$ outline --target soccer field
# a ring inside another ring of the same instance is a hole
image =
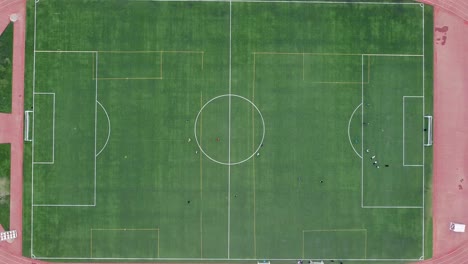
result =
[[[426,117],[432,115],[432,32],[432,8],[418,3],[367,2],[249,1],[89,1],[38,0],[28,3],[31,82],[28,133],[25,172],[28,205],[25,214],[25,253],[36,259],[81,261],[252,261],[259,260],[286,261],[299,259],[373,261],[386,260],[405,261],[426,258],[428,221],[426,201],[431,200],[426,185],[430,178],[432,149],[424,146],[430,139],[430,123]]]

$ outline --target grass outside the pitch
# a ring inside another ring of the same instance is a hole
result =
[[[0,144],[0,223],[5,230],[9,230],[10,222],[10,161],[11,157],[10,152],[10,144]]]
[[[0,112],[5,113],[11,113],[12,101],[12,66],[13,44],[13,23],[10,23],[0,35]]]

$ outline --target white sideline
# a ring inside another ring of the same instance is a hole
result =
[[[228,222],[227,245],[227,257],[229,260],[230,256],[230,216],[231,210],[230,206],[231,192],[230,188],[231,172],[231,100],[232,96],[231,95],[232,67],[232,1],[229,1],[229,85],[229,116],[228,127],[229,125],[228,132],[228,188]]]
[[[94,55],[95,55],[95,139],[94,158],[94,207],[96,204],[96,196],[97,182],[96,178],[97,173],[96,169],[97,165],[96,158],[97,157],[96,153],[97,149],[96,150],[97,142],[97,114],[98,94],[98,52],[96,51]]]
[[[91,205],[34,205],[34,142],[33,140],[32,145],[32,163],[31,170],[32,174],[31,195],[31,226],[31,242],[30,253],[35,259],[52,260],[177,260],[185,260],[194,261],[203,260],[224,261],[228,260],[249,261],[257,261],[263,259],[251,258],[229,258],[229,238],[228,241],[228,258],[138,258],[98,258],[76,257],[36,257],[33,253],[34,213],[33,207],[50,206],[93,206]],[[419,5],[419,3],[405,3],[383,2],[356,2],[322,1],[276,1],[268,0],[264,1],[254,0],[134,0],[132,1],[151,2],[230,2],[230,49],[229,53],[230,57],[229,70],[229,94],[231,94],[231,21],[232,3],[280,3],[323,4],[353,4],[376,5]],[[34,43],[33,66],[33,104],[34,106],[35,88],[35,67],[36,53],[59,52],[71,52],[94,53],[97,51],[40,51],[36,50],[36,38],[37,4],[40,0],[35,0],[34,11]],[[415,259],[342,259],[345,261],[416,261],[420,258]],[[422,218],[423,226],[423,257],[424,255],[424,209]],[[274,261],[295,261],[298,259],[286,259],[268,259]],[[363,60],[363,55],[376,56],[390,56],[387,54],[361,54]],[[423,38],[423,55],[406,55],[402,54],[394,56],[424,56],[424,37]],[[424,208],[424,164],[423,167],[423,206],[420,208]],[[95,205],[96,203],[96,161],[95,163]],[[33,114],[33,129],[32,136],[34,139],[34,111]],[[96,80],[96,103],[100,103],[97,100],[97,77]],[[424,69],[423,71],[423,98],[424,96]],[[231,117],[231,107],[229,104],[229,120]],[[423,36],[424,34],[424,10],[423,12]],[[362,191],[361,197],[363,197],[363,186],[361,183]],[[230,233],[230,228],[228,225],[228,238]],[[231,139],[229,135],[229,150]],[[228,166],[229,170],[229,180],[230,178],[230,166]],[[363,103],[364,97],[362,96],[361,104]],[[230,181],[228,186],[230,195]],[[230,213],[230,199],[228,212]],[[364,88],[362,86],[362,95]],[[231,103],[231,97],[228,102]],[[363,151],[363,142],[361,148]],[[228,219],[230,224],[230,215]],[[327,261],[332,259],[323,259]],[[96,77],[97,75],[97,67],[96,68]],[[401,208],[399,207],[390,207],[393,208]],[[362,117],[364,114],[362,109]],[[96,145],[95,147],[95,155],[96,153]],[[229,151],[229,159],[230,157],[230,149]],[[424,57],[423,58],[423,66],[424,64]],[[361,199],[362,204],[364,199]],[[231,132],[229,127],[229,134]],[[97,66],[97,58],[96,65]]]
[[[33,51],[33,65],[32,88],[33,91],[32,96],[33,107],[34,107],[35,95],[35,79],[36,73],[35,69],[36,55],[36,39],[37,17],[37,6],[38,0],[35,0],[34,5],[34,16]],[[33,142],[32,140],[31,163],[31,205],[35,204],[34,203],[34,163],[33,165],[34,159],[34,113],[33,111],[32,130],[32,136]],[[31,206],[30,219],[31,223],[30,232],[31,236],[30,247],[30,256],[34,256],[33,252],[34,232],[34,208],[35,207]]]
[[[361,83],[361,119],[361,148],[361,153],[363,157],[364,155],[364,55],[361,55],[361,78],[362,76]],[[361,158],[361,208],[363,208],[364,204],[364,167],[363,162],[364,164],[364,160],[365,159]],[[368,76],[369,80],[370,76]]]
[[[424,144],[423,144],[422,149],[423,147],[423,163],[422,172],[423,176],[422,191],[422,200],[423,204],[422,217],[422,250],[421,259],[424,259],[425,253],[425,197],[425,153]],[[421,5],[422,9],[422,32],[423,36],[422,41],[422,46],[423,52],[422,50],[423,55],[422,60],[423,67],[422,78],[422,83],[423,107],[423,117],[425,114],[425,17],[424,4]],[[424,132],[422,132],[422,139],[423,143],[424,143]],[[424,117],[423,119],[423,126],[424,124]]]
[[[307,1],[293,0],[289,1],[285,0],[267,0],[263,1],[261,0],[131,0],[134,2],[223,2],[246,3],[291,3],[314,4],[358,4],[381,5],[418,5],[421,3],[399,2],[401,3],[393,2],[354,2],[332,1]]]
[[[236,261],[262,261],[265,259],[251,258],[229,258],[231,259],[223,258],[100,258],[78,257],[37,257],[37,256],[33,259],[46,260],[133,260],[138,261],[142,260],[153,261],[159,260],[182,261],[229,261],[227,260]],[[383,259],[368,258],[364,259],[339,259],[345,261],[359,261],[363,262],[380,261],[390,262],[395,261],[409,262],[410,261],[419,261],[419,258],[409,259]],[[267,260],[274,261],[297,261],[297,258],[270,258]],[[336,258],[331,259],[321,259],[327,261],[336,260]]]

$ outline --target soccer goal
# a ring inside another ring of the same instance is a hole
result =
[[[427,136],[427,140],[424,144],[424,146],[432,146],[433,144],[432,133],[432,129],[433,117],[431,116],[424,116],[425,120],[427,120]]]
[[[24,141],[32,142],[32,137],[30,135],[30,117],[32,113],[32,111],[25,111],[24,122]]]

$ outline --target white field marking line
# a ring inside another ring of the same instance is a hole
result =
[[[361,71],[362,75],[361,84],[361,120],[362,118],[361,127],[361,153],[363,158],[364,152],[364,55],[361,55]],[[361,162],[361,209],[364,205],[364,178],[363,173],[364,175],[363,160],[364,160],[362,157]],[[370,76],[367,77],[370,78]]]
[[[33,110],[35,103],[35,82],[36,73],[35,69],[36,55],[36,38],[37,10],[37,6],[38,0],[35,0],[34,5],[34,23],[33,46],[33,65],[32,88],[33,91],[32,96]],[[31,165],[31,205],[35,204],[34,203],[34,127],[35,129],[34,122],[34,111],[33,113],[32,130]],[[35,207],[31,206],[31,216],[30,220],[31,222],[30,233],[31,237],[30,246],[30,257],[34,256],[33,251],[33,244],[34,240],[33,236],[34,232],[34,208]]]
[[[163,53],[161,50],[160,55],[160,79],[163,79]]]
[[[362,55],[369,56],[380,56],[397,57],[422,57],[425,55],[419,54],[364,54]]]
[[[109,116],[106,110],[103,106],[98,100],[97,102],[100,107],[101,107],[105,114],[107,118],[108,124],[108,133],[106,141],[104,145],[101,149],[96,155],[97,156],[104,150],[107,145],[110,138],[111,132],[111,125]]]
[[[424,208],[424,197],[423,200],[423,205],[421,206],[365,206],[364,203],[364,178],[363,159],[362,158],[361,167],[361,208],[365,208],[370,209],[368,208],[389,209],[413,209],[411,208],[417,209]],[[362,105],[363,103],[362,112],[362,120],[364,120],[364,103],[363,105],[364,99],[364,82],[363,84],[364,75],[363,64],[364,64],[363,60],[363,56],[365,55],[370,56],[381,56],[379,55],[363,54],[362,57]],[[362,128],[362,152],[363,150],[364,131]],[[424,172],[424,164],[421,166],[422,165],[417,165],[418,167],[423,167],[423,174]],[[422,57],[424,62],[424,55],[421,55],[416,57]],[[422,96],[404,96],[407,97],[420,97]],[[384,56],[391,56],[391,54],[388,54]],[[424,188],[423,190],[423,197],[424,195]],[[423,117],[424,115],[424,109],[423,110]],[[424,142],[424,136],[423,138],[423,144]],[[423,152],[424,150],[424,144],[423,146]],[[423,120],[423,125],[424,123],[424,118]],[[423,103],[423,108],[424,108],[424,104]],[[423,162],[424,160],[424,156],[423,157]],[[424,98],[423,94],[422,98]],[[423,213],[424,215],[424,211],[423,209]],[[424,174],[423,177],[424,179]],[[424,155],[424,151],[423,154]]]
[[[93,231],[125,231],[123,232],[130,231],[156,231],[157,233],[157,258],[150,258],[153,259],[159,259],[159,253],[160,229],[158,228],[140,228],[142,229],[136,228],[116,228],[112,229],[100,228],[91,228],[90,231],[91,236],[90,237],[90,252],[91,258],[89,259],[109,259],[107,258],[94,258],[92,257],[93,245]],[[135,258],[138,259],[147,259],[145,258]]]
[[[302,53],[302,79],[304,82],[305,78],[305,55],[306,54]]]
[[[97,52],[102,53],[197,53],[202,54],[205,52],[203,51],[181,50],[157,50],[159,51],[153,50],[142,50],[128,51],[110,50],[112,51],[106,50],[36,50],[33,52],[38,53],[93,53]]]
[[[424,207],[422,206],[364,206],[361,208],[368,208],[385,209],[421,209]]]
[[[403,129],[402,134],[403,132],[402,141],[403,145],[402,149],[403,153],[403,167],[413,167],[424,166],[420,164],[406,164],[405,161],[405,104],[406,98],[419,98],[423,99],[423,97],[421,96],[403,96],[403,100],[402,98],[403,104],[402,108],[403,114],[402,112],[403,116],[402,121],[403,122],[402,127]],[[423,128],[424,126],[424,121],[423,123]]]
[[[423,204],[422,217],[422,254],[421,256],[424,260],[425,252],[425,197],[425,160],[424,137],[424,131],[421,133],[423,134],[422,138],[423,144],[422,149],[423,147],[423,163],[422,172],[423,176],[422,191],[422,200]],[[425,114],[425,59],[425,15],[424,4],[420,7],[422,7],[422,35],[423,33],[422,42],[422,51],[423,55],[422,60],[423,67],[422,78],[422,84],[423,106],[423,117]],[[423,119],[423,128],[424,126],[424,117]]]
[[[254,52],[253,53],[253,54],[264,55],[302,55],[323,56],[379,56],[400,57],[420,57],[424,56],[420,54],[376,54],[371,53],[367,54],[347,53],[321,53],[299,52],[282,52],[266,51],[264,52],[258,51]]]
[[[329,1],[331,2],[325,1],[305,1],[291,0],[293,1],[281,0],[276,1],[274,0],[264,0],[266,1],[258,0],[231,0],[231,2],[238,3],[290,3],[313,4],[358,4],[381,5],[419,5],[419,3],[406,3],[384,2],[351,2]],[[134,2],[228,2],[228,0],[131,0]]]
[[[55,107],[56,103],[55,98],[55,93],[51,92],[32,92],[36,95],[52,95],[53,99],[53,110],[52,129],[52,161],[33,161],[33,164],[41,164],[45,165],[47,164],[49,165],[54,164],[55,160]],[[34,110],[34,105],[33,108]]]
[[[199,154],[200,175],[200,200],[201,204],[200,209],[200,258],[204,257],[203,256],[203,165],[202,163],[203,159],[203,155],[201,151]],[[202,145],[202,135],[203,129],[202,131],[203,119],[203,115],[201,115],[200,118],[200,145]],[[200,95],[200,107],[204,106],[203,105],[203,94],[201,90]]]
[[[33,52],[38,53],[95,53],[96,51],[77,50],[36,50]]]
[[[94,158],[94,207],[96,204],[96,200],[97,178],[96,173],[97,175],[97,170],[96,168],[97,164],[96,160],[97,154],[96,156],[97,146],[97,114],[98,94],[98,53],[96,50],[95,55],[95,105],[95,140],[94,145],[95,143],[94,149],[95,153]],[[109,131],[110,129],[110,122],[109,124]]]
[[[98,88],[98,67],[97,69],[98,63],[98,51],[92,51],[95,55],[95,98],[96,102],[95,105],[95,140],[94,171],[94,193],[93,204],[34,204],[32,200],[32,207],[95,207],[97,198],[96,192],[97,186],[96,158],[97,130],[97,108],[98,100],[97,102]],[[55,109],[55,93],[49,93],[33,92],[33,96],[40,94],[54,94],[54,111]],[[31,164],[39,164],[43,164],[41,163],[34,162]],[[34,102],[33,105],[34,108]],[[54,114],[55,117],[55,111]],[[33,122],[34,125],[34,119]],[[88,53],[90,52],[85,52]],[[35,59],[35,54],[34,57]],[[55,120],[54,123],[55,125]]]
[[[348,138],[351,146],[354,151],[357,155],[358,156],[362,159],[363,157],[357,152],[352,143],[350,132],[350,128],[352,119],[354,115],[358,108],[362,106],[362,103],[358,105],[352,113],[349,120],[348,125]]]
[[[214,261],[262,261],[265,259],[249,258],[233,258],[229,259],[223,258],[102,258],[74,257],[37,257],[37,256],[33,259],[46,260],[136,260],[134,261],[141,260],[147,260],[149,261],[154,260],[163,260],[186,261],[201,261],[199,260]],[[404,262],[415,261],[419,261],[419,258],[409,259],[387,259],[389,258],[383,259],[358,259],[339,259],[345,261],[362,261],[366,262],[379,261],[399,261]],[[297,261],[297,258],[283,259],[268,258],[268,260],[275,261]],[[336,258],[331,259],[321,259],[327,261],[336,260]]]
[[[254,155],[252,163],[253,193],[253,232],[254,252],[254,256],[256,259],[257,255],[257,249],[256,228],[256,185],[255,164],[255,157]],[[256,67],[256,54],[253,54],[253,67],[252,88],[252,100],[254,103],[255,97],[255,89]],[[252,150],[255,150],[254,144],[255,138],[254,114],[253,109],[252,108]]]
[[[230,188],[231,168],[231,97],[232,99],[231,93],[232,89],[231,85],[232,77],[232,1],[229,1],[229,85],[229,106],[228,137],[229,138],[228,143],[228,200],[228,223],[227,246],[227,258],[230,259],[230,215],[231,211],[230,204],[231,192]]]
[[[315,232],[319,233],[320,232],[364,232],[364,258],[363,260],[367,259],[367,229],[325,229],[321,230],[317,229],[319,230],[303,230],[302,235],[302,242],[303,240],[302,249],[302,256],[303,260],[305,257],[305,233],[310,233]],[[338,259],[336,258],[331,258],[333,259],[328,259],[329,260]],[[324,259],[324,260],[328,260],[326,259]]]

